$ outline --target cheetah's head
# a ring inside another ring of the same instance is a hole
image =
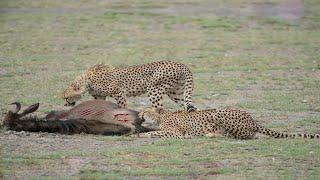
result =
[[[81,98],[81,94],[83,94],[84,93],[86,89],[85,84],[85,80],[83,76],[77,76],[74,81],[71,82],[67,88],[63,91],[62,96],[62,97],[65,101],[65,106],[74,106],[76,102],[80,100]]]
[[[155,122],[159,125],[161,122],[161,117],[164,112],[165,111],[161,108],[155,108],[151,107],[153,108],[147,108],[142,111],[138,114],[139,118],[145,121],[151,121]]]

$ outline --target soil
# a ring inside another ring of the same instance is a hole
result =
[[[90,161],[94,161],[96,159],[100,159],[99,154],[95,156],[74,156],[71,158],[66,157],[56,158],[48,158],[47,155],[53,153],[78,151],[89,154],[97,152],[97,149],[102,150],[111,150],[115,148],[140,146],[146,144],[150,144],[158,139],[136,138],[131,138],[128,140],[115,140],[111,138],[101,138],[101,136],[97,136],[85,134],[73,135],[65,135],[49,133],[40,133],[8,131],[0,133],[0,138],[1,156],[5,162],[8,157],[21,157],[22,160],[27,160],[23,155],[40,157],[42,163],[36,164],[32,161],[29,166],[19,166],[19,163],[15,164],[11,163],[9,169],[11,169],[10,179],[18,179],[35,176],[68,176],[77,175],[80,169]],[[42,155],[45,159],[41,159]]]

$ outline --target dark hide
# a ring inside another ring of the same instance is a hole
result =
[[[35,116],[30,116],[22,117],[37,110],[39,106],[39,104],[32,105],[25,109],[22,113],[18,114],[20,103],[16,104],[16,110],[10,111],[5,116],[3,125],[7,129],[18,131],[45,132],[67,134],[77,134],[81,133],[107,135],[124,135],[128,134],[152,131],[153,129],[142,126],[142,120],[138,118],[137,113],[139,112],[127,109],[119,109],[113,104],[101,102],[100,100],[94,100],[80,104],[69,111],[52,111],[44,118],[38,118]],[[98,109],[99,110],[104,109],[105,114],[98,114],[87,116],[91,119],[85,119],[83,113],[78,115],[76,114],[89,107],[94,110]],[[127,116],[121,118],[114,116],[114,112],[124,114]],[[17,113],[13,112],[17,111]]]

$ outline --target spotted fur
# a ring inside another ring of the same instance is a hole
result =
[[[147,93],[153,107],[163,107],[162,100],[162,95],[167,94],[171,100],[183,106],[187,111],[191,111],[195,109],[192,103],[193,81],[193,77],[191,71],[183,64],[170,61],[161,61],[140,65],[124,67],[113,67],[101,64],[95,65],[87,69],[85,73],[75,78],[75,79],[63,93],[63,97],[66,101],[67,105],[71,105],[80,99],[83,93],[88,92],[96,99],[105,99],[107,96],[112,97],[116,100],[118,105],[122,107],[127,107],[126,97],[137,96]]]
[[[195,136],[200,136],[227,135],[239,139],[253,139],[256,133],[261,133],[268,136],[276,138],[293,138],[297,137],[310,138],[320,138],[320,134],[290,134],[274,131],[266,128],[258,124],[253,119],[250,114],[244,111],[228,109],[212,109],[195,111],[188,113],[184,111],[170,112],[166,112],[161,109],[149,108],[139,114],[140,118],[147,120],[154,120],[159,126],[160,130],[141,134],[138,136],[143,137],[166,137],[185,138]]]

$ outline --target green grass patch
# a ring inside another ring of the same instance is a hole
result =
[[[319,145],[314,143],[314,140],[303,140],[299,139],[293,140],[266,139],[243,141],[231,140],[223,138],[214,139],[206,138],[196,138],[187,140],[160,140],[150,145],[145,145],[134,148],[127,148],[115,149],[111,151],[105,151],[103,160],[100,162],[93,162],[97,168],[100,163],[108,163],[110,167],[116,167],[115,165],[121,163],[121,168],[113,168],[106,170],[85,168],[78,174],[82,177],[92,177],[101,178],[110,176],[113,177],[135,177],[140,176],[147,177],[151,177],[155,176],[160,177],[186,177],[190,176],[201,177],[205,177],[209,175],[214,175],[220,177],[226,177],[236,175],[243,172],[251,177],[258,177],[265,174],[267,178],[273,176],[267,172],[279,171],[281,176],[286,177],[292,176],[295,171],[291,166],[299,162],[313,161],[307,168],[304,164],[297,165],[310,173],[317,173],[320,169],[316,164],[320,159]],[[263,171],[257,174],[253,174],[252,172],[260,171],[261,167],[265,167]],[[303,144],[303,147],[299,147]]]

